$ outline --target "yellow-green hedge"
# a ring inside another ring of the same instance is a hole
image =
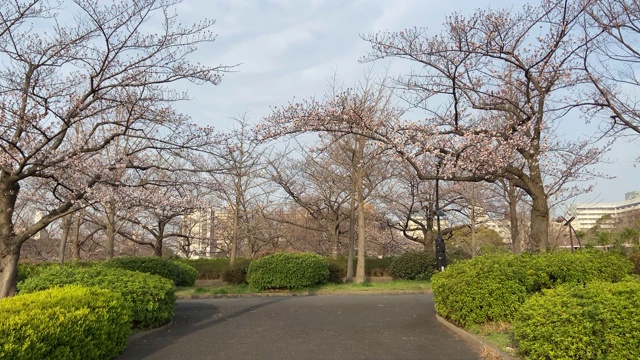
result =
[[[0,359],[26,360],[35,359],[111,359],[125,348],[127,337],[130,333],[131,311],[120,294],[105,289],[74,286],[66,286],[0,300]]]

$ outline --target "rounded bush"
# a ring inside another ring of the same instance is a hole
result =
[[[182,271],[180,267],[176,262],[166,259],[154,256],[137,257],[133,256],[124,256],[110,259],[104,262],[103,265],[107,267],[124,269],[132,271],[137,271],[150,274],[158,275],[173,281],[176,286],[182,281]]]
[[[180,275],[176,283],[176,286],[194,286],[197,278],[198,273],[196,269],[186,263],[178,261],[173,261],[180,269]]]
[[[566,284],[533,296],[522,305],[513,325],[513,330],[519,344],[518,350],[527,359],[640,359],[640,282],[632,280],[615,283],[603,282],[595,282],[584,284]]]
[[[432,287],[436,311],[442,316],[464,327],[485,323],[491,321],[500,322],[512,320],[520,306],[524,301],[527,295],[526,288],[515,279],[504,275],[504,270],[496,272],[496,268],[476,266],[480,263],[488,263],[488,261],[471,261],[461,262],[448,266],[444,272],[436,273],[432,278]]]
[[[171,281],[160,276],[116,268],[111,268],[102,266],[86,267],[63,267],[50,267],[44,270],[38,275],[29,278],[17,285],[20,295],[66,285],[94,286],[118,292],[124,297],[132,312],[133,321],[132,326],[136,328],[152,328],[167,322],[173,317],[175,300],[175,287]]]
[[[229,266],[222,274],[222,279],[229,284],[237,285],[240,284],[246,284],[247,271],[251,261],[245,258],[237,258],[234,264]]]
[[[125,348],[130,331],[131,311],[121,294],[105,289],[70,286],[66,286],[0,300],[0,359],[28,360],[35,359],[109,359],[114,357]]]
[[[426,251],[409,251],[393,259],[388,268],[389,275],[395,279],[414,280],[419,277],[423,280],[427,280],[430,279],[435,270],[436,262],[435,252]]]
[[[329,275],[329,267],[326,259],[320,255],[308,253],[277,253],[252,261],[248,270],[247,281],[251,287],[258,289],[298,289],[322,284],[327,282]]]

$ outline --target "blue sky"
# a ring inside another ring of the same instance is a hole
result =
[[[228,65],[239,64],[235,72],[225,75],[222,84],[216,87],[207,86],[187,88],[194,100],[179,105],[180,110],[190,115],[197,123],[211,125],[220,129],[229,128],[232,118],[246,112],[248,120],[256,122],[270,113],[270,106],[281,106],[292,100],[323,95],[329,77],[336,71],[340,81],[348,86],[361,76],[367,67],[374,66],[374,70],[385,70],[388,64],[379,63],[363,65],[357,61],[369,51],[369,45],[359,37],[372,31],[395,30],[416,26],[425,26],[437,33],[446,15],[455,12],[470,14],[474,9],[483,8],[520,7],[524,1],[451,0],[447,1],[317,0],[275,0],[271,1],[247,0],[185,0],[177,9],[180,21],[188,23],[204,17],[217,20],[213,31],[219,34],[216,42],[198,50],[195,59],[203,63]],[[608,155],[611,164],[602,164],[596,170],[616,177],[615,179],[598,180],[594,191],[576,198],[577,202],[618,201],[623,199],[625,192],[640,189],[640,168],[635,166],[640,155],[640,143],[635,139],[620,140]],[[591,132],[594,125],[584,125],[580,119],[569,119],[560,128],[573,134]],[[391,68],[392,75],[407,69],[405,64],[394,62]]]

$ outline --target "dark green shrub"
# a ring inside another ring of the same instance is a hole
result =
[[[479,257],[469,261],[465,261],[450,265],[444,272],[436,273],[432,278],[432,286],[436,311],[442,316],[464,327],[494,321],[499,322],[512,320],[521,304],[527,296],[526,288],[515,279],[506,275],[508,271],[504,268],[500,270],[494,267],[481,265],[491,265],[491,260]]]
[[[563,251],[545,254],[544,265],[552,283],[557,284],[572,282],[586,282],[597,280],[616,282],[626,277],[633,269],[633,265],[629,259],[620,253],[595,250],[584,250],[573,253],[567,251]]]
[[[178,261],[185,263],[191,266],[197,270],[197,279],[210,280],[217,279],[221,279],[224,272],[229,266],[229,258],[203,258],[201,259],[182,259]]]
[[[616,283],[596,282],[584,284],[566,284],[533,296],[522,305],[514,321],[513,330],[518,341],[518,350],[527,359],[640,359],[640,282],[630,280]]]
[[[621,255],[594,250],[588,250],[572,253],[567,251],[537,255],[525,254],[520,255],[500,254],[477,257],[467,261],[461,261],[448,267],[445,271],[434,276],[432,286],[437,311],[443,316],[464,326],[480,324],[490,321],[511,321],[522,303],[527,297],[544,289],[548,289],[563,283],[581,283],[598,280],[611,282],[618,281],[629,274],[633,265]]]
[[[35,359],[109,359],[114,357],[125,348],[130,331],[131,317],[131,310],[120,293],[103,289],[72,286],[66,286],[0,300],[0,359],[28,360]]]
[[[248,270],[247,281],[251,287],[258,289],[298,289],[322,284],[327,282],[329,275],[329,267],[326,258],[316,254],[306,253],[277,253],[253,261],[250,265]]]
[[[388,274],[395,279],[414,280],[419,276],[424,280],[430,279],[435,269],[436,262],[435,253],[427,251],[411,251],[394,258],[388,268]]]
[[[634,273],[640,276],[640,254],[634,254],[630,256],[630,260],[634,266],[633,274]]]
[[[171,281],[160,276],[116,268],[110,268],[102,266],[92,267],[50,267],[44,270],[38,275],[27,279],[18,285],[18,289],[21,294],[30,293],[55,287],[74,284],[84,286],[95,286],[121,293],[130,307],[132,312],[134,328],[152,328],[167,322],[173,317],[175,300],[175,287]]]
[[[248,268],[251,262],[249,259],[243,258],[237,258],[234,264],[230,266],[223,272],[222,279],[229,284],[237,285],[240,284],[245,284],[248,282],[246,280]]]
[[[154,256],[137,257],[135,256],[125,256],[109,259],[102,264],[106,267],[119,268],[133,271],[137,271],[150,274],[158,275],[173,281],[176,286],[182,279],[182,272],[180,267],[176,262],[166,259]]]
[[[196,269],[186,263],[174,260],[173,262],[180,268],[180,274],[176,283],[176,286],[194,286],[197,278],[198,273]]]
[[[366,258],[365,263],[365,271],[367,276],[374,277],[390,276],[389,271],[389,267],[397,257],[386,257],[384,258]],[[355,260],[354,265],[355,267]]]
[[[347,265],[346,258],[342,258],[336,259],[327,258],[327,261],[329,269],[329,276],[327,282],[329,283],[338,284],[343,283],[345,277],[347,272]]]

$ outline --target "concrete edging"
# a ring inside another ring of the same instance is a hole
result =
[[[432,294],[431,290],[391,290],[389,291],[372,291],[368,292],[354,291],[330,293],[320,293],[311,291],[307,292],[293,292],[271,293],[257,293],[235,294],[212,294],[204,293],[200,294],[178,295],[177,294],[176,299],[184,300],[197,299],[233,298],[264,297],[274,297],[297,296],[337,296],[360,295],[405,295],[428,294]]]
[[[469,332],[453,324],[441,316],[436,314],[436,319],[441,323],[479,350],[485,348],[489,348],[495,353],[501,356],[502,359],[507,360],[521,360],[521,359],[512,355],[506,353],[497,347],[493,344],[483,339],[479,336]]]

